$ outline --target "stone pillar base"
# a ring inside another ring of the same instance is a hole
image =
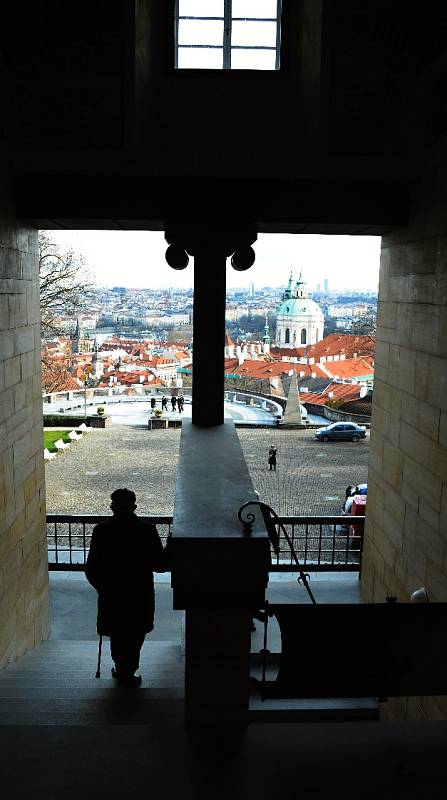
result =
[[[185,617],[186,668],[185,677],[186,725],[193,728],[216,727],[227,725],[240,727],[248,724],[250,627],[251,616],[247,611],[211,610],[187,610]]]

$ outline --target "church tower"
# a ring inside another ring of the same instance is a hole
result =
[[[95,336],[92,354],[92,376],[97,379],[101,377],[103,373],[103,367],[101,359],[99,359],[98,354],[98,346],[97,341]]]
[[[318,304],[309,297],[301,272],[297,281],[293,286],[293,275],[291,270],[288,284],[282,295],[282,302],[277,312],[277,321],[276,344],[279,347],[292,349],[315,343],[323,339],[324,323],[324,316]]]
[[[271,341],[269,328],[268,321],[267,313],[265,313],[265,330],[263,338],[262,336],[263,346],[263,353],[265,354],[269,354],[270,352],[270,345]]]
[[[71,350],[73,354],[77,354],[90,353],[92,348],[91,345],[91,341],[88,333],[85,333],[80,319],[78,316],[77,320],[75,332],[71,339]]]

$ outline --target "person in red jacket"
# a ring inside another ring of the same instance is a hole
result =
[[[153,571],[165,571],[167,564],[167,550],[163,548],[156,527],[139,519],[135,513],[137,507],[135,493],[125,488],[115,490],[111,495],[112,518],[97,525],[93,530],[90,548],[86,564],[85,573],[88,580],[98,593],[97,633],[110,637],[111,655],[115,665],[111,673],[117,680],[118,685],[136,687],[141,685],[141,677],[134,674],[139,668],[140,651],[147,633],[153,630],[154,624],[155,599]]]

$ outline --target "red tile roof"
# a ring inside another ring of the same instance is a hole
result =
[[[341,400],[346,401],[357,400],[360,398],[360,394],[362,387],[358,384],[330,383],[321,393],[300,391],[300,401],[304,404],[311,403],[323,406],[331,400]]]
[[[307,345],[297,348],[271,347],[271,353],[276,356],[281,357],[299,357],[314,358],[315,361],[319,361],[323,357],[342,355],[346,358],[353,358],[355,353],[356,357],[369,356],[374,356],[375,350],[375,337],[363,335],[342,334],[332,333],[314,345]]]
[[[374,374],[374,368],[371,363],[372,359],[362,358],[351,359],[332,362],[326,362],[321,365],[326,371],[327,373],[334,377],[338,377],[341,379],[353,379],[369,375],[372,377]]]
[[[323,371],[320,365],[316,364],[310,365],[279,361],[267,361],[247,359],[240,365],[238,359],[225,359],[225,372],[239,375],[242,377],[264,379],[278,377],[282,374],[287,374],[292,370],[296,372],[298,376],[302,373],[306,376],[311,377],[313,373],[316,377],[327,377],[327,373]]]

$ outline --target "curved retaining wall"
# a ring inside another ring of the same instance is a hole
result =
[[[312,403],[307,403],[300,397],[303,406],[304,404],[309,413],[325,417],[327,419],[332,422],[341,421],[349,421],[361,424],[371,425],[371,417],[366,415],[358,415],[338,410],[333,408]]]

